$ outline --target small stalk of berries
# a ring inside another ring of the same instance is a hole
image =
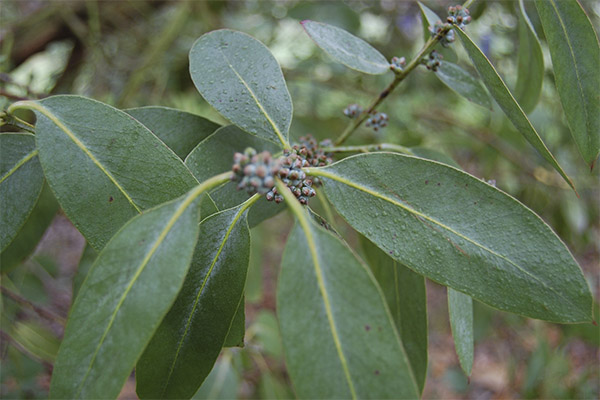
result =
[[[356,104],[351,104],[345,108],[343,112],[346,117],[353,119],[355,118],[363,112],[363,108],[360,105]]]
[[[429,29],[432,37],[440,36],[440,42],[443,47],[449,47],[455,40],[455,35],[453,30],[451,29],[452,25],[451,23],[442,23],[442,21],[437,21],[433,27],[430,26]]]
[[[283,155],[280,159],[280,168],[277,173],[277,175],[285,185],[289,187],[300,203],[304,205],[308,204],[308,200],[317,194],[313,188],[313,181],[307,178],[306,173],[300,168],[312,166],[305,157],[307,154],[307,150],[305,146],[301,146],[299,149],[295,148],[285,150]],[[273,187],[266,195],[266,199],[278,203],[283,201],[283,196],[277,192],[277,188]]]
[[[435,72],[437,71],[442,62],[443,56],[436,51],[434,50],[429,54],[428,58],[423,60],[423,64],[425,65],[427,69],[432,71]]]
[[[403,72],[404,68],[406,65],[406,61],[405,57],[393,57],[390,64],[390,68],[394,73],[398,73]]]
[[[464,29],[466,25],[471,22],[471,17],[468,9],[463,7],[460,5],[455,5],[457,6],[452,6],[448,8],[448,13],[447,22],[451,24],[456,24],[460,29]]]
[[[386,113],[373,112],[371,116],[366,120],[365,126],[370,127],[376,132],[377,132],[381,129],[385,128],[388,124],[389,119]]]
[[[231,180],[238,183],[237,190],[245,190],[250,196],[256,193],[265,194],[269,192],[275,184],[274,177],[280,167],[280,160],[273,159],[270,153],[266,151],[258,153],[252,148],[248,148],[242,153],[235,153],[233,159],[234,163],[232,167],[233,174]]]

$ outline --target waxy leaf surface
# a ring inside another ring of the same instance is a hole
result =
[[[183,160],[197,144],[218,129],[220,125],[197,115],[174,109],[156,106],[145,107],[128,109],[124,111],[136,119],[152,132],[160,139]]]
[[[466,71],[457,65],[447,61],[443,61],[435,74],[444,84],[457,93],[473,103],[480,105],[491,110],[491,101],[480,80],[474,77]]]
[[[467,295],[448,287],[448,302],[449,316],[456,352],[458,356],[461,367],[468,377],[471,373],[474,355],[473,309],[472,298]]]
[[[0,230],[0,251],[4,250],[15,237],[27,219],[36,204],[44,182],[44,178],[38,157],[38,152],[36,148],[34,135],[26,133],[1,133],[0,138],[0,219],[2,226]]]
[[[200,37],[193,45],[189,55],[191,77],[196,87],[207,102],[226,118],[245,131],[281,145],[288,143],[288,133],[292,116],[292,103],[280,66],[267,47],[249,35],[236,31],[223,29],[210,32]]]
[[[249,229],[246,220],[248,202],[240,206],[217,213],[205,219],[200,225],[199,238],[190,269],[177,299],[163,321],[138,363],[136,369],[137,391],[139,398],[189,398],[194,395],[211,370],[223,346],[233,320],[242,299],[249,259],[250,245]]]
[[[104,398],[116,398],[139,358],[179,292],[189,267],[198,235],[198,201],[188,195],[143,213],[133,219],[120,229],[99,254],[82,286],[71,310],[60,351],[54,367],[49,398],[93,399]]]
[[[588,16],[577,1],[536,0],[535,4],[543,27],[550,51],[557,89],[565,112],[570,129],[581,154],[586,162],[592,166],[598,156],[600,149],[600,69],[599,65],[600,55],[600,49],[597,36]]]
[[[301,23],[307,33],[314,42],[334,59],[352,69],[369,74],[382,74],[390,70],[390,63],[381,53],[365,41],[342,29],[334,26],[309,20],[301,21]]]
[[[538,103],[541,92],[544,75],[544,64],[542,50],[538,39],[534,29],[527,15],[524,5],[523,0],[519,0],[518,6],[519,10],[518,45],[518,67],[517,81],[515,89],[515,97],[525,113],[530,113]]]
[[[550,152],[525,114],[507,87],[504,82],[488,59],[472,40],[460,28],[454,27],[456,32],[475,67],[491,95],[515,127],[523,136],[539,153],[544,158],[554,167],[570,186],[574,189],[574,185]]]
[[[382,293],[368,267],[363,264],[339,238],[315,224],[309,216],[305,214],[303,223],[297,223],[289,236],[284,253],[277,291],[277,308],[287,368],[298,398],[378,398],[419,398],[419,390],[393,320]]]
[[[185,193],[198,183],[180,159],[163,143],[144,126],[127,114],[103,103],[77,96],[55,96],[38,101],[17,103],[19,107],[33,110],[37,115],[36,132],[36,141],[42,166],[47,180],[61,206],[69,218],[95,249],[100,250],[124,223],[143,210],[161,204]]]
[[[325,168],[311,168],[310,173],[324,179],[326,196],[348,223],[396,260],[435,281],[465,293],[496,308],[530,317],[557,322],[590,322],[592,300],[589,288],[578,265],[564,244],[556,235],[537,215],[510,196],[474,177],[447,165],[418,158],[391,153],[374,153],[352,156]],[[394,171],[393,175],[381,171]]]
[[[361,236],[362,247],[372,272],[382,290],[405,349],[421,394],[422,393],[427,373],[427,350],[428,338],[425,278],[399,263],[368,240]]]

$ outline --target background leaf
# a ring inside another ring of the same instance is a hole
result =
[[[518,36],[519,40],[518,49],[518,68],[517,81],[515,89],[515,98],[521,106],[525,113],[530,113],[534,109],[538,102],[540,97],[544,75],[544,64],[542,50],[538,39],[534,29],[527,15],[524,5],[523,0],[519,0],[518,4],[519,14],[519,21]]]
[[[15,237],[27,219],[37,202],[44,182],[44,178],[35,144],[35,135],[24,133],[1,133],[0,138],[0,218],[2,225],[0,232],[0,251],[4,250]]]
[[[71,311],[57,360],[54,366],[50,391],[50,398],[116,398],[144,349],[177,295],[186,275],[198,234],[198,201],[187,196],[148,211],[132,219],[115,235],[98,256],[79,292]]]
[[[361,236],[361,245],[372,272],[382,290],[405,349],[420,392],[422,393],[427,373],[427,346],[428,342],[427,315],[427,303],[425,278],[397,262],[382,251],[367,239]]]
[[[136,370],[137,390],[139,398],[191,398],[210,372],[223,346],[233,320],[242,299],[249,259],[250,245],[249,230],[246,220],[246,212],[249,201],[239,206],[210,216],[201,223],[199,238],[190,269],[182,289],[173,305],[138,362]]]
[[[215,400],[219,399],[226,400],[230,400],[238,397],[238,391],[241,379],[233,364],[232,360],[233,354],[229,351],[225,351],[222,357],[215,363],[214,367],[199,390],[191,399],[200,399]]]
[[[598,63],[600,59],[600,49],[597,36],[589,19],[580,5],[577,1],[536,0],[535,3],[550,50],[557,89],[574,139],[585,161],[592,166],[598,156],[600,149],[600,98],[598,94],[600,90],[600,69]]]
[[[309,20],[304,20],[301,23],[306,32],[317,45],[337,61],[352,69],[369,74],[383,74],[390,70],[390,62],[379,51],[363,40],[340,28],[330,25]]]
[[[458,356],[461,367],[467,376],[470,376],[473,364],[474,350],[473,313],[473,306],[471,297],[448,287],[448,307],[452,333],[455,345],[456,352]]]
[[[40,154],[40,159],[47,180],[65,213],[95,249],[99,250],[124,223],[144,209],[163,203],[185,193],[198,183],[179,158],[145,127],[125,113],[103,103],[77,96],[54,96],[35,102],[14,103],[20,108],[34,109],[37,117],[36,130],[36,141]]]
[[[287,367],[298,398],[417,398],[419,393],[410,365],[384,298],[371,273],[338,238],[316,225],[308,216],[304,215],[303,228],[297,223],[288,238],[283,257],[277,292],[277,308]]]
[[[206,101],[231,122],[248,132],[281,145],[286,145],[288,141],[288,132],[292,117],[292,102],[280,67],[268,48],[252,37],[240,32],[224,29],[208,33],[200,37],[193,45],[189,55],[190,61],[190,73],[194,84]]]
[[[197,144],[218,129],[220,125],[197,115],[178,110],[165,107],[153,106],[128,109],[124,111],[136,119],[152,132],[160,139],[183,160]]]
[[[511,197],[478,179],[449,166],[426,160],[392,153],[373,153],[350,157],[324,168],[310,168],[308,173],[323,178],[326,196],[348,223],[396,260],[435,281],[463,292],[483,302],[499,309],[535,318],[558,322],[582,322],[591,320],[591,295],[581,270],[564,244],[538,216]],[[393,180],[379,171],[397,171]]]
[[[491,101],[480,80],[474,77],[466,71],[457,65],[447,61],[443,61],[437,70],[435,74],[444,84],[457,93],[473,103],[480,105],[491,110]]]
[[[488,59],[472,40],[459,28],[455,26],[455,30],[474,65],[490,93],[515,127],[523,136],[540,154],[545,159],[556,169],[569,185],[574,189],[574,185],[550,152],[525,114],[510,92],[501,78]]]

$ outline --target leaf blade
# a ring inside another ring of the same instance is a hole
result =
[[[472,368],[474,355],[473,311],[472,298],[467,295],[448,287],[447,295],[448,299],[449,318],[450,320],[452,333],[455,345],[456,352],[458,356],[461,367],[466,375],[470,377]]]
[[[481,82],[466,71],[457,65],[447,61],[443,61],[435,73],[436,77],[451,89],[468,100],[485,108],[491,109],[491,104],[490,99]]]

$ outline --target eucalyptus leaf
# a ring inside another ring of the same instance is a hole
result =
[[[437,22],[444,22],[436,13],[424,4],[420,2],[417,2],[420,10],[423,29],[424,41],[426,42],[430,39],[432,35],[430,31],[429,32],[429,27],[434,27]],[[453,47],[445,47],[438,45],[435,49],[443,56],[444,62],[447,61],[456,62],[458,58],[455,51]]]
[[[240,206],[214,214],[203,221],[200,225],[200,234],[190,269],[183,286],[173,306],[162,322],[138,363],[136,369],[137,393],[140,398],[191,398],[210,372],[222,348],[237,310],[241,303],[249,259],[250,244],[249,231],[246,220],[247,210],[252,201],[248,201]]]
[[[373,153],[353,156],[323,168],[308,168],[307,173],[322,178],[326,195],[340,214],[352,226],[397,261],[437,282],[460,291],[496,308],[534,318],[557,322],[585,322],[591,320],[591,294],[580,268],[565,245],[537,215],[510,196],[474,177],[444,164],[394,153]],[[396,171],[393,177],[380,171]]]
[[[191,77],[196,87],[207,102],[226,118],[245,131],[284,146],[288,144],[288,133],[292,116],[292,103],[280,66],[267,47],[247,34],[231,30],[223,29],[210,32],[200,37],[193,45],[189,55]]]
[[[342,29],[328,24],[308,20],[301,21],[303,27],[312,40],[322,49],[337,61],[352,69],[369,74],[383,74],[390,70],[390,63],[381,53],[365,41]]]
[[[427,371],[427,346],[428,342],[427,317],[427,304],[425,278],[397,262],[367,239],[361,236],[361,245],[372,272],[382,290],[405,349],[421,394],[423,392]]]
[[[518,6],[519,10],[519,26],[518,31],[519,35],[518,56],[518,68],[517,81],[515,89],[515,97],[525,113],[530,113],[534,109],[538,102],[540,97],[544,75],[544,63],[542,51],[540,44],[532,24],[527,15],[524,5],[523,0],[519,0]]]
[[[538,151],[540,155],[554,167],[569,185],[569,186],[575,190],[573,183],[563,170],[546,146],[529,120],[491,63],[470,37],[459,28],[455,26],[454,28],[469,56],[487,88],[492,96],[515,127],[532,146]]]
[[[600,48],[597,36],[590,20],[581,6],[577,1],[536,0],[535,3],[550,50],[557,89],[574,139],[585,161],[592,166],[597,158],[600,150],[600,95],[600,69],[598,64],[600,59]]]
[[[461,367],[468,377],[471,373],[474,355],[473,311],[472,297],[448,287],[448,302],[449,316],[456,352],[458,356]]]
[[[369,270],[340,239],[316,224],[302,209],[301,216],[288,238],[283,257],[277,292],[277,310],[288,372],[298,398],[419,398],[419,390],[395,325],[380,288]]]
[[[436,71],[435,75],[447,86],[454,91],[468,100],[491,110],[491,102],[489,96],[483,86],[482,82],[457,65],[447,61],[443,61]]]
[[[238,398],[238,392],[240,384],[240,377],[233,364],[232,360],[233,354],[229,351],[225,351],[222,357],[217,360],[213,369],[207,377],[204,383],[192,398],[198,400],[202,399],[213,400],[229,400]]]
[[[13,104],[13,108],[26,108],[34,111],[37,117],[35,137],[46,179],[65,213],[96,250],[100,250],[122,225],[143,210],[165,202],[185,193],[198,183],[180,159],[163,143],[144,126],[127,114],[108,105],[78,96],[54,96],[37,101],[26,101]]]
[[[218,129],[220,125],[197,115],[178,110],[165,107],[153,106],[128,109],[123,110],[136,119],[152,132],[160,139],[183,160],[197,144]]]
[[[147,211],[135,217],[121,228],[99,254],[80,290],[72,307],[57,360],[54,366],[49,398],[116,398],[140,356],[179,292],[189,267],[198,234],[198,199],[191,193],[183,197]]]
[[[244,347],[245,327],[245,297],[243,296],[238,307],[236,311],[223,346],[224,347]]]
[[[41,192],[44,181],[44,177],[38,157],[38,152],[36,148],[34,135],[26,133],[1,133],[0,138],[0,218],[2,225],[0,232],[0,251],[4,251],[5,249],[17,235],[29,216],[37,202]]]

